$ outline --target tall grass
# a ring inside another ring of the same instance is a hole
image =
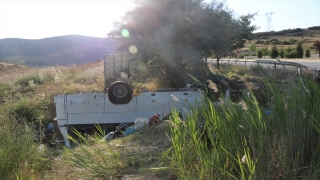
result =
[[[73,131],[75,136],[70,138],[74,145],[74,148],[65,148],[64,162],[69,162],[67,166],[79,170],[76,177],[96,178],[107,179],[112,179],[116,177],[120,178],[126,175],[132,175],[139,174],[140,179],[150,179],[150,176],[156,176],[160,179],[169,179],[171,174],[168,174],[163,162],[159,159],[163,156],[161,154],[171,145],[164,132],[167,128],[166,124],[157,126],[156,128],[150,128],[139,131],[129,136],[117,138],[109,142],[106,142],[102,140],[104,133],[102,129],[97,126],[98,132],[92,136],[86,137],[77,131]]]
[[[56,158],[49,155],[47,150],[44,151],[39,149],[38,137],[36,137],[35,126],[46,126],[46,124],[53,121],[55,114],[55,105],[53,101],[53,95],[79,91],[86,91],[99,88],[102,84],[100,78],[103,82],[103,75],[100,77],[96,76],[97,72],[83,74],[83,70],[78,70],[77,67],[55,67],[43,69],[35,69],[22,76],[18,77],[10,83],[6,83],[0,80],[0,179],[41,179],[43,176],[43,172],[48,170],[51,164],[45,156],[50,156],[50,158]],[[92,87],[85,87],[89,84]],[[99,82],[95,80],[99,78]],[[103,86],[99,89],[103,90]],[[29,128],[25,128],[28,124]]]
[[[249,97],[245,96],[240,104],[236,104],[231,102],[225,102],[220,106],[215,106],[212,102],[208,101],[198,108],[194,110],[192,115],[183,122],[176,116],[172,120],[173,124],[170,129],[170,138],[172,142],[172,147],[165,155],[170,160],[172,168],[183,179],[320,179],[319,165],[320,161],[320,134],[319,130],[320,124],[320,86],[311,80],[303,82],[299,78],[293,83],[287,84],[289,91],[283,91],[280,87],[275,84],[265,83],[271,95],[269,99],[270,108],[266,109],[262,108],[252,94]],[[273,113],[267,115],[265,110],[269,110]]]
[[[70,137],[71,140],[77,148],[73,149],[65,148],[67,155],[69,161],[79,167],[88,171],[83,174],[79,176],[86,176],[94,178],[108,178],[113,175],[117,173],[117,169],[120,169],[122,163],[120,157],[119,153],[111,151],[107,143],[105,143],[98,145],[93,145],[98,143],[102,139],[104,135],[100,134],[104,134],[103,130],[97,126],[100,131],[92,136],[93,137],[89,139],[79,132],[73,129],[74,136]]]
[[[17,120],[12,117],[2,116],[0,120],[0,179],[34,179],[38,178],[43,170],[48,168],[47,160],[43,156],[38,150],[39,144],[34,143],[36,133],[33,128],[34,126],[29,124],[23,120]]]

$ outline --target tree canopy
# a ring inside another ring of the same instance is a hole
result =
[[[250,14],[238,17],[235,17],[233,13],[223,2],[217,1],[206,3],[202,0],[135,0],[136,7],[130,11],[126,13],[122,20],[115,24],[115,29],[108,35],[118,40],[119,44],[118,51],[128,51],[129,47],[135,47],[135,59],[145,64],[150,76],[162,79],[171,79],[170,86],[179,86],[185,83],[186,79],[186,72],[196,77],[206,74],[208,69],[204,60],[213,54],[217,57],[220,58],[228,52],[234,49],[243,47],[245,39],[250,39],[253,31],[256,27],[251,25],[251,21],[254,15]]]

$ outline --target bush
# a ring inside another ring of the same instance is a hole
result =
[[[291,49],[289,46],[284,52],[284,57],[287,58],[297,58],[297,51],[296,53],[295,49]]]
[[[291,43],[287,41],[284,41],[280,44],[285,45],[290,45]]]
[[[5,102],[10,99],[12,99],[12,98],[14,95],[13,87],[11,85],[4,83],[0,82],[0,103]]]
[[[41,79],[39,74],[33,74],[31,75],[27,75],[20,78],[14,83],[17,85],[21,85],[22,87],[26,87],[30,86],[30,82],[31,83],[36,85],[37,83],[38,85],[43,84],[43,83],[42,79]]]
[[[0,174],[0,179],[38,179],[40,175],[38,173],[43,170],[47,170],[48,166],[48,163],[37,150],[38,144],[34,143],[34,140],[36,132],[34,130],[34,126],[28,123],[22,119],[16,119],[11,116],[7,117],[2,117],[0,123]]]
[[[258,50],[257,53],[257,57],[261,59],[263,55],[262,51],[260,50]]]
[[[269,45],[269,41],[265,41],[263,44],[265,45]]]
[[[297,53],[294,51],[285,51],[284,53],[284,57],[287,58],[297,58]]]
[[[292,43],[296,43],[298,41],[294,39],[290,39],[289,42]]]
[[[23,99],[18,102],[14,103],[12,106],[8,107],[8,112],[16,119],[24,119],[28,122],[31,122],[36,120],[37,119],[37,115],[35,106],[32,102],[32,101],[27,99]]]
[[[282,58],[284,58],[284,50],[282,48],[279,53],[279,57]]]
[[[271,58],[275,58],[278,57],[279,53],[275,45],[273,45],[273,48],[272,46],[271,50],[269,54]]]
[[[264,47],[260,49],[263,55],[264,56],[269,54],[269,51],[267,47]]]
[[[54,111],[54,104],[48,95],[48,97],[47,97],[40,97],[43,98],[35,103],[33,102],[35,101],[28,99],[22,99],[17,102],[16,102],[11,105],[4,106],[3,109],[9,114],[16,119],[23,119],[27,121],[28,122],[38,122],[40,119],[42,123],[47,123],[53,120],[55,112]]]
[[[304,54],[302,46],[302,43],[300,42],[298,42],[296,46],[296,50],[295,48],[296,53],[296,57],[299,58],[303,58],[303,54]]]
[[[306,59],[307,58],[311,57],[310,54],[310,50],[308,49],[306,49],[305,54]]]

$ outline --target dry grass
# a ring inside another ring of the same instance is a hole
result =
[[[318,30],[307,30],[307,32],[302,36],[292,36],[292,33],[284,34],[286,35],[275,35],[265,36],[266,39],[261,39],[259,40],[265,41],[269,41],[273,39],[276,39],[281,42],[286,41],[288,42],[294,40],[303,42],[302,43],[303,49],[306,50],[307,48],[309,49],[311,54],[319,54],[315,48],[314,50],[313,43],[315,41],[320,40],[320,31]],[[241,49],[242,52],[245,52],[249,50],[249,45],[252,44],[256,43],[258,40],[259,39],[254,39],[256,40],[247,41],[245,46],[246,47]],[[295,44],[289,45],[279,45],[281,44],[277,45],[276,46],[278,50],[283,49],[287,49],[288,47],[293,48],[297,47],[296,46]],[[265,47],[266,47],[270,50],[271,49],[273,45],[271,44],[266,45],[262,44],[256,44],[258,49]],[[304,58],[302,59],[315,60],[319,60],[319,58]]]
[[[119,154],[118,159],[113,159],[110,162],[110,169],[114,169],[115,175],[108,177],[112,179],[177,179],[176,175],[172,174],[170,170],[157,170],[153,171],[151,168],[165,167],[169,165],[165,161],[161,161],[163,152],[168,150],[171,146],[171,142],[166,135],[167,125],[163,123],[159,126],[140,131],[129,136],[112,140],[110,143],[99,143],[98,140],[90,140],[91,145],[106,153],[111,152]],[[3,64],[0,70],[0,81],[6,83],[13,83],[18,79],[28,74],[38,74],[46,81],[44,85],[40,85],[33,91],[27,93],[34,103],[46,97],[51,100],[51,109],[49,111],[55,112],[53,98],[55,94],[74,93],[97,91],[102,91],[104,87],[103,66],[103,62],[97,62],[89,64],[78,66],[59,67],[33,68]],[[219,71],[211,67],[215,74],[220,74],[226,76],[229,84],[233,85],[235,89],[245,89],[250,90],[255,88],[263,83],[265,79],[273,81],[279,80],[288,82],[292,76],[296,75],[296,70],[267,70],[257,67],[248,68],[239,66],[229,66],[231,67],[222,66]],[[50,171],[43,172],[43,176],[39,177],[35,177],[35,179],[48,179],[52,180],[59,179],[92,179],[92,175],[89,171],[70,162],[70,155],[62,149],[57,149],[46,149],[45,152],[51,161],[50,167]],[[156,88],[157,81],[150,81],[151,83],[146,86],[150,89]],[[97,163],[101,161],[101,157],[97,156],[92,159]],[[79,146],[73,150],[79,151]],[[304,74],[309,73],[304,70]]]
[[[112,140],[108,143],[104,142],[99,142],[99,139],[93,139],[89,140],[91,145],[100,150],[104,154],[109,154],[116,153],[118,157],[114,159],[110,158],[108,168],[112,169],[115,174],[107,176],[107,178],[112,179],[136,180],[141,179],[171,179],[176,177],[166,171],[153,171],[149,168],[156,168],[165,165],[160,162],[163,152],[167,150],[171,145],[171,142],[166,135],[167,125],[164,123],[160,124],[160,125],[139,131],[129,136]],[[43,179],[49,179],[53,180],[57,179],[92,179],[93,174],[86,170],[70,162],[70,155],[60,150],[60,155],[52,161],[52,170],[45,173]],[[98,163],[102,161],[100,156],[96,155],[92,160],[94,163]],[[79,151],[81,154],[81,149],[75,146],[74,151]],[[100,177],[95,179],[101,179]]]

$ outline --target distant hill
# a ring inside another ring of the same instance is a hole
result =
[[[61,36],[42,39],[35,40],[12,38],[0,39],[0,61],[23,64],[31,66],[48,66],[61,65],[80,64],[94,61],[103,59],[104,54],[105,55],[114,53],[115,48],[113,40],[109,38],[99,38],[76,35],[69,35],[65,36]]]
[[[305,29],[299,28],[291,29],[287,29],[279,31],[261,32],[256,33],[256,36],[260,37],[265,36],[279,36],[283,35],[290,36],[304,36],[309,35],[315,31],[317,32],[320,31],[320,26],[312,26],[314,27],[309,27]]]

